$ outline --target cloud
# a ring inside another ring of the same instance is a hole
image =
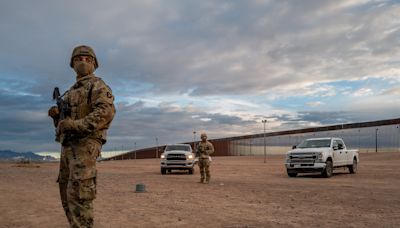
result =
[[[307,112],[299,112],[298,119],[299,121],[312,122],[317,122],[321,125],[330,125],[340,123],[344,123],[357,122],[357,120],[355,116],[350,114],[350,113],[342,111],[332,112],[311,111]]]
[[[354,113],[343,111],[299,111],[301,112],[290,113],[292,114],[274,115],[268,117],[273,119],[272,123],[279,123],[271,129],[275,131],[283,130],[298,129],[312,127],[339,124],[355,122],[359,122],[361,118],[355,117]]]
[[[356,91],[355,91],[353,95],[357,97],[362,96],[372,95],[373,93],[371,89],[369,88],[362,88],[360,89]]]
[[[324,103],[319,101],[314,101],[316,102],[309,102],[305,104],[308,106],[313,107],[317,107],[323,105],[324,105]]]
[[[203,131],[210,132],[210,138],[236,134],[226,130],[232,127],[241,127],[254,122],[245,120],[238,117],[220,114],[212,114],[205,112],[191,111],[187,109],[183,108],[179,110],[172,108],[168,105],[161,105],[157,107],[146,107],[146,105],[136,108],[132,108],[132,106],[138,107],[137,104],[129,105],[119,104],[120,109],[125,111],[116,110],[119,115],[117,115],[110,130],[110,135],[113,135],[113,140],[107,148],[119,147],[119,145],[125,145],[125,148],[134,144],[134,140],[127,141],[125,136],[130,136],[137,139],[141,139],[140,146],[149,146],[154,145],[154,141],[157,136],[160,143],[174,143],[188,141],[193,139],[192,131]],[[227,132],[223,133],[224,128]]]
[[[395,88],[390,88],[382,92],[381,95],[395,95],[393,96],[398,95],[396,96],[400,95],[400,87],[393,87]]]
[[[339,77],[354,78],[365,76],[367,72],[373,75],[376,68],[367,67],[369,62],[377,60],[363,57],[362,62],[364,67],[360,71],[360,55],[383,47],[384,42],[376,43],[397,35],[382,35],[383,31],[392,30],[398,25],[390,23],[382,29],[381,23],[391,20],[390,13],[395,13],[397,9],[370,9],[374,17],[346,14],[352,8],[342,7],[332,13],[322,14],[318,12],[332,12],[332,7],[342,4],[312,2],[298,4],[249,2],[245,4],[226,2],[215,6],[212,2],[202,3],[165,4],[161,1],[141,2],[132,3],[124,1],[120,4],[107,5],[104,1],[96,4],[81,4],[78,10],[72,10],[75,4],[67,4],[59,6],[49,3],[49,7],[54,7],[61,18],[75,18],[70,21],[61,21],[64,29],[56,27],[62,33],[70,32],[70,36],[82,37],[88,41],[95,35],[101,66],[105,75],[118,75],[119,80],[114,82],[119,86],[124,82],[134,80],[154,85],[152,90],[157,93],[187,92],[190,87],[194,88],[192,95],[221,94],[231,93],[252,94],[268,88],[292,85],[302,81],[313,83],[309,79],[316,77],[327,80],[335,80]],[[46,20],[42,9],[31,5],[38,13],[33,15],[33,19],[26,16],[18,19],[15,23],[20,26],[29,25],[42,29],[51,22]],[[51,61],[61,68],[61,62],[66,62],[70,51],[65,44],[64,50],[56,49],[59,54]],[[75,21],[89,8],[99,13],[85,15],[85,20],[76,25]],[[370,51],[348,50],[361,42]],[[26,58],[34,53],[41,52],[36,45],[32,45],[27,52]],[[352,2],[351,6],[364,5],[372,7],[373,2]],[[12,4],[9,8],[25,13],[24,9]],[[37,65],[44,65],[40,59],[35,61]],[[314,22],[317,18],[322,20],[317,26]],[[351,39],[343,38],[351,31]],[[5,19],[13,18],[6,11]],[[338,20],[337,14],[347,15]],[[48,56],[54,56],[53,52],[47,51]],[[205,77],[209,83],[202,83]],[[277,24],[266,22],[275,20]],[[344,5],[349,1],[341,1]],[[372,26],[364,26],[368,22]],[[347,74],[341,74],[345,69]],[[192,7],[198,9],[193,12]],[[388,59],[384,57],[381,62]]]

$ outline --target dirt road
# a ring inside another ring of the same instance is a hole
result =
[[[214,157],[211,168],[212,178],[210,185],[196,183],[200,180],[198,170],[192,175],[177,172],[172,174],[160,175],[159,161],[155,159],[112,161],[98,163],[98,194],[95,202],[95,227],[264,227],[397,227],[400,222],[400,153],[360,154],[361,160],[357,174],[348,174],[347,170],[336,170],[334,177],[326,179],[315,175],[305,175],[294,178],[287,178],[284,166],[284,157],[276,155],[267,157],[267,163],[263,163],[263,157]],[[58,196],[58,186],[55,182],[58,170],[58,163],[43,163],[38,166],[17,167],[16,164],[0,163],[0,227],[68,227]],[[144,183],[147,193],[135,193],[135,188],[138,183]]]

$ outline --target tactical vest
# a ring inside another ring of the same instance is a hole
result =
[[[100,79],[96,77],[88,79],[84,82],[78,82],[67,92],[66,96],[66,100],[69,104],[71,108],[71,114],[70,118],[74,120],[77,120],[83,118],[88,115],[92,111],[91,102],[91,98],[93,87],[94,82],[99,80]]]
[[[209,155],[214,152],[213,149],[213,147],[211,143],[207,141],[205,142],[201,142],[198,144],[198,148],[197,149],[200,155],[200,158],[203,159],[209,158]],[[211,150],[212,152],[210,154],[206,152]]]
[[[84,118],[94,111],[95,105],[94,101],[92,101],[93,91],[95,84],[102,87],[106,87],[108,91],[112,90],[99,78],[93,75],[89,75],[76,82],[65,94],[65,101],[69,103],[71,109],[70,118],[74,120],[78,120]],[[110,125],[111,119],[106,125],[100,129],[93,130],[89,133],[85,134],[75,134],[74,138],[84,138],[86,137],[100,140],[104,144],[106,141],[106,131]],[[115,112],[113,104],[112,111]]]

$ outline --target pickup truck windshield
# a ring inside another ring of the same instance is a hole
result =
[[[190,146],[180,145],[168,145],[165,150],[168,151],[180,150],[181,151],[190,151]]]
[[[331,141],[330,139],[322,139],[320,140],[306,140],[301,143],[296,147],[298,148],[315,148],[330,147]]]

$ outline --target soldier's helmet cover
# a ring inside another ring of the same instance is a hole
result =
[[[201,136],[202,139],[204,137],[207,138],[207,134],[206,133],[202,133]]]
[[[70,61],[70,67],[73,68],[73,58],[77,56],[91,56],[94,60],[95,62],[94,67],[95,65],[95,69],[97,69],[99,64],[98,63],[94,50],[90,47],[85,45],[82,45],[75,47],[73,50]]]

